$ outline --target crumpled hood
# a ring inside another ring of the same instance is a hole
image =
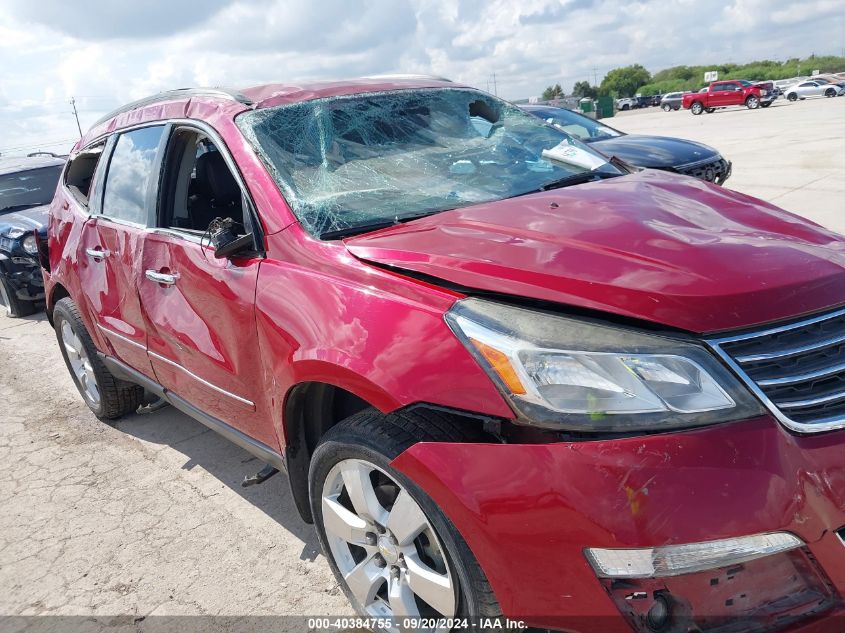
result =
[[[659,171],[645,171],[629,176],[449,211],[377,232],[346,239],[347,250],[360,259],[433,276],[466,287],[543,300],[613,313],[700,333],[729,330],[789,318],[845,303],[845,238],[762,201],[704,182]]]
[[[608,156],[615,156],[631,164],[643,167],[663,169],[680,166],[705,160],[717,158],[719,154],[716,150],[708,146],[697,142],[681,139],[657,136],[633,135],[625,135],[617,137],[593,141],[591,145]]]
[[[14,228],[19,228],[27,232],[35,230],[42,232],[46,230],[49,217],[49,204],[30,208],[10,213],[0,214],[0,235],[4,235]]]

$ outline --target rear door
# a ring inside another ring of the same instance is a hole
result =
[[[109,155],[104,181],[95,185],[95,195],[101,194],[101,202],[85,226],[80,244],[79,258],[83,290],[100,340],[106,340],[112,354],[143,374],[155,377],[146,352],[146,328],[139,301],[140,253],[146,229],[154,216],[154,186],[160,159],[160,145],[163,141],[165,126],[155,125],[120,133],[109,144]]]
[[[256,242],[254,253],[232,259],[216,259],[208,238],[209,222],[216,217],[234,219],[237,234],[252,233],[251,204],[235,167],[220,139],[210,130],[181,125],[172,131],[163,166],[156,228],[150,230],[143,244],[138,281],[142,308],[147,323],[149,356],[160,384],[192,405],[278,451],[279,446],[266,402],[255,317],[255,293],[261,256]]]

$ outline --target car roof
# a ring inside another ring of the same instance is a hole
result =
[[[40,156],[0,157],[0,176],[27,170],[53,166],[60,166],[65,163],[65,159],[56,157],[39,155]]]
[[[194,118],[202,120],[218,117],[232,117],[249,109],[258,109],[322,98],[379,92],[426,88],[467,87],[453,82],[446,78],[424,75],[382,75],[335,81],[316,81],[297,83],[275,83],[259,85],[237,90],[222,88],[185,88],[163,92],[129,103],[107,114],[94,123],[74,150],[118,129],[145,122],[178,118]]]

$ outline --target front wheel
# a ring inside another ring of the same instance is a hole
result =
[[[142,402],[144,391],[141,387],[118,379],[112,374],[98,356],[96,348],[81,317],[77,305],[69,298],[64,298],[56,303],[53,315],[54,326],[61,353],[72,378],[84,401],[97,417],[103,419],[115,419],[135,411]]]
[[[702,103],[698,101],[695,101],[691,106],[691,111],[693,115],[699,115],[704,111],[704,107]]]
[[[787,100],[791,102],[794,102],[798,100],[798,95],[795,93],[791,93],[787,95]]]
[[[663,103],[662,108],[664,112],[668,112],[672,109],[670,105],[668,104],[664,104]]]
[[[752,95],[746,99],[745,105],[749,109],[757,109],[760,104],[759,100],[756,96]]]
[[[484,573],[464,540],[438,506],[412,481],[390,466],[391,461],[409,446],[422,441],[462,441],[460,425],[465,422],[440,413],[422,410],[384,415],[371,408],[349,417],[328,431],[314,452],[309,471],[310,502],[320,542],[334,574],[353,606],[365,617],[442,619],[501,617],[501,611]]]
[[[770,106],[772,102],[761,102],[760,105],[761,107],[766,108]]]

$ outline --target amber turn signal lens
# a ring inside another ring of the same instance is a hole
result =
[[[492,347],[473,338],[469,338],[471,342],[513,394],[520,395],[526,394],[526,390],[519,378],[510,361],[506,355],[500,351]]]

